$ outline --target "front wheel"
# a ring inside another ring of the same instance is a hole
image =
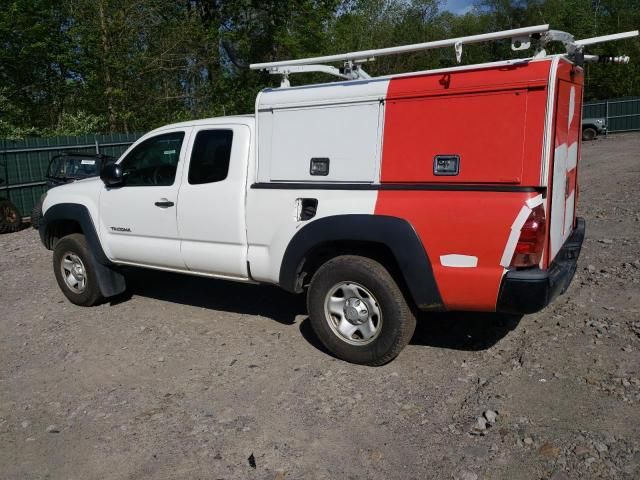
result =
[[[337,357],[353,363],[376,366],[385,364],[394,359],[409,342],[414,332],[416,324],[415,317],[402,292],[389,272],[380,263],[365,257],[345,255],[332,259],[320,267],[313,277],[307,294],[307,304],[312,327],[318,337],[327,349]]]
[[[593,128],[589,127],[585,127],[582,132],[582,140],[585,141],[589,141],[594,139],[597,135],[597,131]]]
[[[55,246],[53,256],[53,266],[57,282],[64,295],[74,304],[82,306],[92,306],[104,300],[98,285],[96,273],[93,267],[93,259],[83,234],[71,234],[59,240]]]

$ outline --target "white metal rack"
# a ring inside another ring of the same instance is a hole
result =
[[[506,39],[511,39],[511,46],[514,51],[529,49],[533,41],[537,43],[535,58],[546,56],[545,46],[550,42],[558,41],[563,43],[568,56],[580,63],[584,61],[595,61],[617,63],[626,63],[630,60],[627,56],[613,57],[600,57],[592,55],[584,55],[584,47],[596,44],[638,36],[639,30],[578,40],[568,33],[550,29],[548,24],[482,34],[408,45],[360,51],[310,58],[251,64],[250,69],[263,70],[282,76],[281,87],[289,87],[289,74],[309,72],[323,72],[344,79],[368,79],[370,78],[361,65],[378,57],[406,53],[453,47],[455,51],[457,63],[461,62],[463,45]],[[324,64],[343,62],[342,68]]]

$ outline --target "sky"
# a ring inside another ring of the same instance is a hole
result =
[[[455,14],[464,14],[471,10],[474,0],[446,0],[443,5],[443,9],[451,12]]]

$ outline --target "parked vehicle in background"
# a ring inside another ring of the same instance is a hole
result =
[[[582,123],[582,140],[589,141],[595,139],[598,135],[606,133],[606,122],[604,118],[583,118]]]
[[[50,161],[46,172],[47,190],[62,185],[83,179],[98,176],[103,166],[108,163],[117,160],[113,157],[100,154],[91,154],[68,152],[54,156]],[[42,214],[42,204],[46,191],[34,206],[31,213],[31,225],[37,230]]]
[[[379,365],[390,361],[409,343],[416,325],[416,312],[456,310],[524,314],[539,311],[567,289],[575,272],[585,232],[585,221],[576,216],[584,75],[582,45],[600,42],[606,37],[579,41],[545,25],[433,43],[250,66],[283,76],[280,88],[267,88],[258,94],[254,115],[214,118],[168,125],[145,134],[115,163],[103,167],[100,178],[84,180],[50,190],[44,200],[40,236],[45,247],[53,251],[53,270],[63,294],[76,305],[91,306],[126,290],[124,265],[129,265],[250,283],[272,283],[294,293],[307,293],[307,307],[313,331],[333,355],[358,364]],[[381,55],[451,46],[460,58],[463,44],[509,37],[515,50],[540,40],[535,57],[372,78],[362,70],[362,61]],[[340,82],[290,87],[289,74],[321,70],[341,78]],[[567,55],[545,55],[545,41],[565,40]],[[345,61],[341,70],[321,63]],[[612,36],[608,40],[638,35],[638,31]],[[487,112],[498,112],[487,122]]]
[[[0,197],[0,234],[15,232],[20,229],[21,223],[21,216],[16,206],[7,198]],[[0,178],[0,183],[5,183],[4,179]]]

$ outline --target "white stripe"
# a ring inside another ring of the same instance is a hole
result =
[[[578,142],[576,141],[568,148],[567,155],[567,171],[569,171],[576,167],[577,165]]]
[[[500,265],[506,268],[510,266],[517,243],[519,239],[522,227],[531,213],[531,209],[526,205],[524,205],[518,214],[511,227],[511,231],[501,260]]]
[[[554,138],[552,130],[555,101],[556,82],[557,76],[558,65],[560,61],[560,55],[552,56],[552,63],[550,69],[548,88],[547,103],[545,117],[545,126],[542,157],[542,164],[540,181],[540,185],[547,186],[548,180],[548,175],[551,159],[551,150],[554,142]]]
[[[470,268],[477,267],[478,259],[476,256],[465,255],[459,254],[448,254],[446,255],[441,255],[440,258],[441,265],[447,267]]]
[[[570,92],[569,114],[568,119],[568,130],[570,130],[570,127],[574,117],[575,111],[575,105],[576,91],[575,86],[572,86]]]
[[[575,203],[575,191],[572,191],[568,198],[566,199],[565,210],[564,228],[563,237],[563,241],[567,239],[572,230],[573,224],[574,211]]]
[[[567,144],[562,144],[555,149],[553,165],[552,191],[551,198],[551,209],[549,225],[550,233],[550,252],[549,261],[553,260],[563,243],[564,220],[565,212],[565,195],[567,171]]]
[[[531,212],[531,208],[526,205],[524,205],[521,209],[513,223],[511,229],[519,232],[529,216]]]
[[[543,203],[543,200],[542,195],[538,195],[538,196],[531,198],[526,201],[527,206],[532,210]]]

